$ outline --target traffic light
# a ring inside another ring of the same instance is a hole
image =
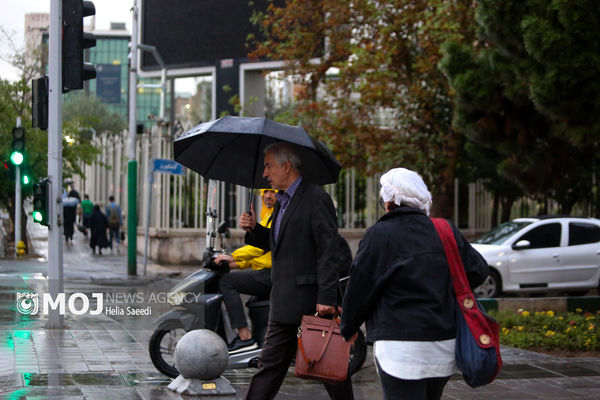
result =
[[[94,65],[84,61],[84,50],[96,46],[96,40],[93,34],[83,32],[83,17],[95,15],[95,7],[92,1],[74,0],[63,0],[62,11],[63,24],[62,47],[62,75],[63,93],[77,89],[83,89],[83,81],[96,78],[96,70]]]
[[[21,174],[20,172],[21,178],[21,182],[23,185],[27,185],[31,183],[31,175],[29,167],[26,165],[21,167]]]
[[[44,130],[48,129],[48,76],[44,76],[36,79],[32,79],[32,127]]]
[[[24,160],[25,144],[25,132],[24,128],[20,127],[14,127],[12,131],[12,135],[13,137],[11,149],[10,159],[13,165],[17,166],[21,165]]]
[[[47,177],[38,182],[39,183],[34,184],[33,191],[34,196],[33,203],[33,218],[34,222],[40,223],[42,225],[49,226],[49,185],[50,181]]]
[[[4,169],[5,178],[8,180],[13,180],[15,172],[14,171],[14,167],[12,163],[13,162],[5,161],[4,161],[3,165],[4,167],[3,171]]]

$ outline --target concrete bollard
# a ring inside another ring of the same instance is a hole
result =
[[[199,329],[186,333],[178,342],[174,353],[176,369],[181,373],[167,388],[179,393],[192,396],[217,395],[225,395],[236,394],[235,390],[227,379],[221,376],[228,364],[228,349],[226,344],[220,336],[211,330]]]

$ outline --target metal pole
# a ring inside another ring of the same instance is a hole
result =
[[[15,171],[15,223],[15,254],[19,255],[18,254],[18,245],[22,238],[21,212],[22,206],[21,176],[20,172],[20,167],[21,166],[17,165]],[[16,122],[16,127],[19,128],[21,127],[21,117],[17,117]]]
[[[152,160],[149,167],[148,182],[148,191],[147,189],[148,197],[146,209],[145,234],[144,253],[144,265],[143,274],[146,275],[148,254],[149,234],[149,228],[151,215],[152,193],[152,189],[154,181],[153,162]]]
[[[137,83],[137,41],[138,19],[138,1],[134,0],[134,4],[132,8],[132,29],[129,80],[129,127],[128,166],[128,188],[127,227],[128,261],[128,274],[136,276],[137,270],[136,254],[137,250],[137,171],[136,148],[136,105]]]
[[[167,79],[167,69],[166,69],[163,64],[163,67],[161,71],[161,86],[160,107],[160,119],[164,121],[165,120],[166,106],[166,93],[167,89],[166,85]]]
[[[61,99],[62,91],[61,55],[62,51],[62,0],[51,0],[51,11],[49,41],[49,92],[48,135],[48,174],[50,179],[49,198],[48,264],[48,285],[49,293],[55,300],[59,293],[63,292],[63,245],[62,238],[63,228],[62,221],[63,217],[62,200],[62,107]],[[64,327],[64,316],[60,315],[59,310],[50,308],[46,327],[52,329],[59,329]]]

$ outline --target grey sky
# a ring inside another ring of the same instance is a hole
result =
[[[24,47],[24,17],[26,13],[50,12],[50,0],[0,0],[0,25],[10,32],[14,33],[15,44],[19,47]],[[131,14],[130,10],[133,5],[133,0],[93,0],[96,10],[95,22],[97,30],[109,30],[111,22],[125,22],[129,31],[131,28]],[[18,72],[7,63],[0,60],[0,78],[13,81],[18,79]],[[0,55],[5,56],[10,50],[6,43],[0,43]]]

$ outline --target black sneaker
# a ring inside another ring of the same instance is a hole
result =
[[[240,352],[249,350],[256,349],[258,346],[256,342],[253,338],[247,340],[243,340],[237,335],[231,342],[228,346],[229,354],[235,354]]]

